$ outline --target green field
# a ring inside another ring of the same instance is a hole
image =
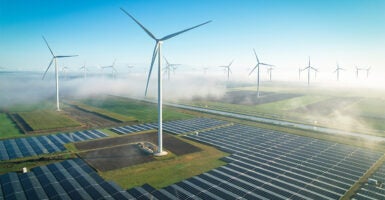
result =
[[[59,128],[74,127],[80,126],[80,124],[79,123],[60,112],[48,110],[35,110],[37,111],[25,112],[20,112],[18,113],[23,119],[32,129],[34,131],[44,130],[51,129]]]
[[[118,121],[123,122],[135,121],[136,119],[136,118],[132,116],[128,116],[120,114],[113,112],[107,111],[107,110],[91,106],[78,102],[71,102],[71,105],[73,105],[81,109],[94,113],[98,114],[105,117],[113,119]]]
[[[138,186],[142,186],[143,184],[147,183],[156,188],[161,188],[177,182],[205,172],[223,165],[227,163],[224,162],[219,160],[219,159],[228,155],[228,154],[220,151],[215,148],[187,140],[183,140],[194,145],[202,149],[202,151],[181,156],[177,156],[169,155],[158,160],[148,163],[106,172],[98,172],[105,180],[111,180],[117,183],[122,187],[126,189]]]
[[[0,113],[0,139],[14,137],[22,136],[22,134],[13,122],[8,117],[5,113]]]
[[[99,108],[122,115],[129,116],[133,116],[141,122],[153,122],[157,121],[158,117],[156,104],[142,102],[125,98],[108,96],[98,99],[87,99],[80,101],[86,105]],[[168,120],[185,119],[193,117],[192,115],[186,113],[182,113],[180,110],[167,107],[163,107],[163,120]]]
[[[301,96],[266,103],[250,105],[229,103],[222,100],[213,100],[203,99],[192,101],[182,101],[181,103],[206,108],[268,118],[277,119],[326,127],[368,134],[385,136],[385,112],[385,100],[382,96],[382,91],[375,90],[345,89],[332,89],[320,87],[302,87],[290,85],[276,85],[272,84],[267,86],[261,87],[261,92],[272,92],[276,94],[297,94]],[[256,87],[244,87],[242,88],[233,88],[228,91],[256,91]]]

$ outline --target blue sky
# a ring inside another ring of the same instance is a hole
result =
[[[254,47],[262,60],[284,68],[296,70],[300,66],[306,66],[308,56],[311,56],[313,64],[328,71],[334,69],[336,61],[347,68],[352,68],[356,65],[363,66],[371,66],[379,71],[385,71],[385,0],[337,0],[316,1],[284,0],[193,0],[188,1],[156,0],[84,0],[80,1],[70,0],[0,0],[0,66],[11,69],[39,70],[44,71],[50,60],[50,54],[40,35],[45,36],[56,54],[78,54],[79,57],[59,61],[62,65],[79,67],[86,62],[89,66],[108,65],[116,58],[118,63],[134,64],[143,67],[148,66],[154,43],[138,26],[118,8],[122,7],[133,15],[156,36],[160,37],[209,20],[214,22],[171,39],[164,43],[164,55],[174,62],[197,66],[214,66],[225,65],[235,58],[233,70],[252,67],[256,62],[252,52]]]

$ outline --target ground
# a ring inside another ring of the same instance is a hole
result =
[[[91,165],[99,171],[107,171],[131,166],[148,162],[155,160],[154,156],[146,153],[138,147],[137,143],[142,142],[150,142],[157,145],[157,132],[149,132],[145,133],[128,135],[92,141],[83,142],[75,144],[75,147],[80,151],[79,156],[83,158]],[[169,134],[163,134],[163,145],[166,150],[177,156],[179,156],[200,151],[200,149],[190,144],[183,141],[176,137]]]

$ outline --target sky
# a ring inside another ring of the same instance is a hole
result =
[[[253,52],[254,47],[261,61],[276,65],[276,76],[297,78],[298,68],[307,66],[309,56],[311,63],[323,73],[320,77],[335,76],[331,73],[336,67],[336,62],[354,77],[354,66],[366,67],[371,66],[373,75],[382,80],[385,75],[385,0],[327,0],[319,1],[297,0],[177,0],[116,0],[112,1],[104,0],[0,0],[0,69],[44,71],[50,62],[51,56],[42,38],[43,34],[55,53],[59,55],[78,54],[78,57],[59,60],[59,65],[77,69],[85,64],[90,67],[111,65],[115,58],[118,66],[122,68],[126,65],[135,65],[137,71],[148,68],[155,42],[136,24],[120,10],[121,7],[130,13],[158,38],[213,19],[211,23],[180,35],[164,42],[163,53],[170,62],[181,63],[192,68],[210,67],[216,71],[218,66],[227,64],[233,60],[232,72],[247,75],[256,62]]]

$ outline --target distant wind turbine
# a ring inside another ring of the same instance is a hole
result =
[[[112,64],[113,65],[100,67],[102,68],[102,70],[107,68],[111,68],[112,78],[115,79],[116,77],[117,70],[116,70],[114,66],[115,66],[116,59],[115,59]]]
[[[169,63],[167,59],[165,59],[167,58],[163,56],[164,59],[166,63],[166,65],[164,69],[167,74],[168,78],[169,81],[170,79],[170,74],[172,70],[174,74],[175,76],[175,71],[177,67],[178,66],[182,64],[173,64]]]
[[[86,79],[87,75],[87,73],[88,69],[87,69],[85,64],[79,69],[82,70],[83,70],[83,79]]]
[[[302,71],[307,70],[308,70],[308,85],[310,85],[310,71],[313,70],[317,72],[319,71],[315,68],[311,66],[310,61],[310,56],[309,59],[308,66],[306,68],[302,69]]]
[[[206,74],[209,68],[208,67],[204,67],[203,70],[204,74]]]
[[[298,71],[299,73],[299,80],[301,80],[301,72],[303,71],[300,67]]]
[[[360,68],[356,66],[355,69],[356,67],[356,78],[358,78],[359,72],[360,71],[366,70],[365,68]],[[368,71],[367,71],[367,75],[368,75]],[[370,69],[369,68],[369,70],[370,70]]]
[[[272,81],[272,70],[274,70],[274,67],[269,67],[268,69],[267,67],[267,71],[269,76],[269,81]]]
[[[253,73],[255,69],[259,69],[257,71],[257,99],[260,95],[259,93],[260,77],[260,66],[267,66],[274,67],[274,65],[269,64],[260,62],[257,55],[255,51],[255,49],[253,49],[255,57],[256,57],[257,63],[254,68],[253,68],[249,74],[249,76]]]
[[[342,68],[341,68],[337,62],[337,67],[334,72],[335,73],[337,74],[337,81],[339,81],[339,78],[340,70],[346,70]]]
[[[371,69],[371,67],[369,67],[365,69],[366,71],[366,76],[368,79],[369,73],[369,72]]]
[[[167,154],[167,152],[163,151],[162,128],[162,64],[161,60],[162,56],[161,52],[161,48],[163,41],[170,39],[176,36],[188,31],[204,25],[211,22],[212,21],[208,21],[198,25],[180,31],[172,34],[170,34],[161,38],[157,38],[146,28],[138,21],[135,18],[122,8],[120,9],[126,14],[133,20],[134,20],[136,24],[140,26],[147,34],[149,36],[154,40],[155,40],[155,45],[152,56],[150,68],[147,80],[145,92],[145,97],[147,94],[147,92],[150,78],[154,62],[157,56],[158,58],[158,152],[154,155],[158,156],[162,156]]]
[[[229,80],[229,74],[233,72],[231,71],[230,67],[232,64],[234,60],[233,60],[228,64],[230,65],[222,66],[218,66],[224,68],[227,72],[227,80]]]
[[[56,86],[56,101],[57,111],[60,111],[59,100],[59,75],[57,63],[57,59],[59,58],[74,57],[78,55],[60,55],[56,56],[51,49],[49,45],[44,36],[42,36],[42,37],[46,44],[52,56],[52,58],[42,78],[43,80],[47,72],[51,66],[54,61],[55,68]]]
[[[64,75],[63,74],[64,80],[67,80],[67,70],[70,68],[66,67],[64,67],[63,66],[62,71]]]

